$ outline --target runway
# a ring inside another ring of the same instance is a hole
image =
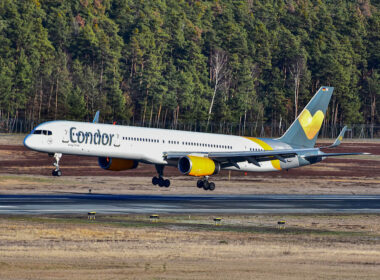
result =
[[[380,213],[380,195],[121,195],[99,194],[64,194],[60,195],[0,195],[0,214],[31,214],[35,215],[48,214],[82,214],[91,211],[106,214],[149,214],[156,213],[179,214],[260,214],[266,213],[275,214],[292,213],[296,214],[307,213]]]

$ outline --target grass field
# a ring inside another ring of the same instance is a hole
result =
[[[223,217],[223,224],[215,227],[211,216],[173,216],[163,217],[156,223],[150,222],[148,217],[140,216],[99,216],[96,221],[89,222],[86,217],[0,217],[0,279],[7,279],[254,279],[378,279],[380,272],[380,217],[375,215],[323,216],[288,216],[286,229],[277,229],[276,222],[285,217],[269,215],[235,216]]]

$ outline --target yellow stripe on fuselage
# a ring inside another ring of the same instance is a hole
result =
[[[257,144],[266,151],[270,151],[274,149],[269,145],[269,144],[262,140],[257,138],[251,137],[243,137],[254,142]],[[280,161],[278,160],[271,160],[271,163],[274,168],[278,170],[281,170]]]

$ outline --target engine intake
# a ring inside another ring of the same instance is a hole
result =
[[[181,173],[185,175],[196,176],[206,176],[215,174],[219,173],[220,169],[220,164],[206,157],[190,156],[187,156],[180,158],[178,162],[178,168]]]
[[[137,168],[138,164],[138,161],[132,160],[104,157],[99,157],[98,160],[99,166],[105,170],[118,171],[133,169]]]

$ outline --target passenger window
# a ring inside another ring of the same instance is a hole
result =
[[[48,135],[52,135],[52,131],[48,131]]]

